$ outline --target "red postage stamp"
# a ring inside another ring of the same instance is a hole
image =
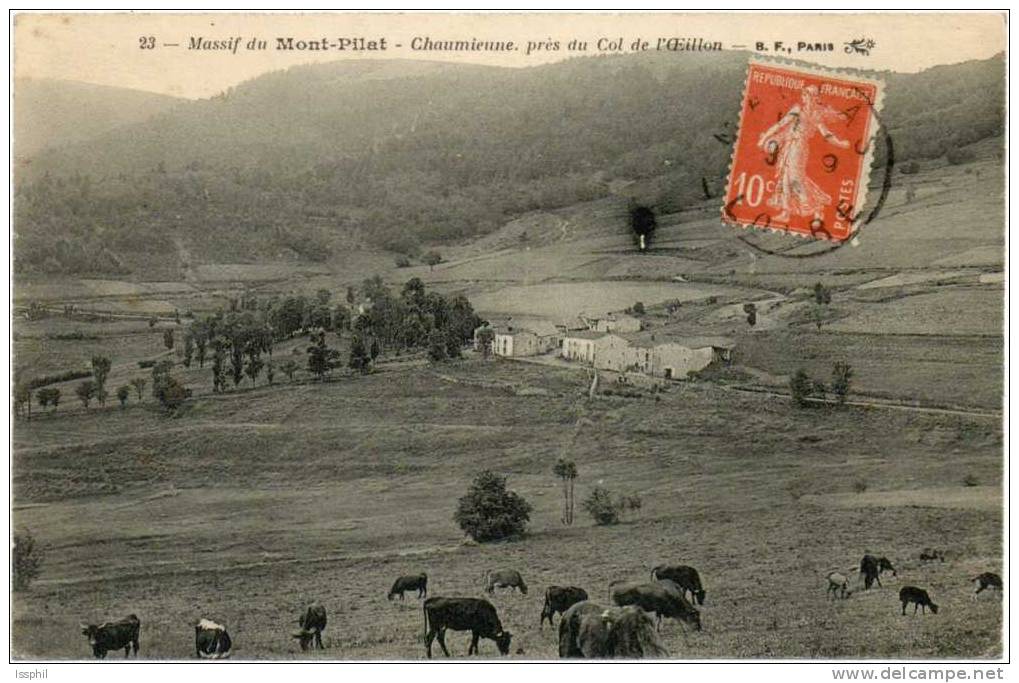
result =
[[[738,135],[735,142],[723,209],[723,221],[737,226],[772,230],[841,242],[853,236],[865,199],[873,151],[873,137],[878,127],[877,117],[883,98],[884,85],[880,81],[817,69],[751,60],[742,103]]]

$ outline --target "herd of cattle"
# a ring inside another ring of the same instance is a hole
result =
[[[696,630],[701,630],[701,615],[696,606],[703,606],[707,597],[698,572],[694,567],[661,565],[652,568],[649,582],[615,581],[609,584],[610,608],[593,603],[585,589],[573,586],[549,586],[545,592],[539,627],[547,620],[552,627],[555,614],[561,615],[558,629],[560,658],[660,658],[670,656],[659,637],[662,617],[671,618]],[[487,599],[468,597],[427,597],[427,574],[399,576],[386,596],[390,600],[416,590],[417,598],[424,598],[424,639],[427,658],[432,657],[432,645],[436,638],[445,656],[451,656],[445,642],[446,630],[471,632],[468,655],[477,654],[480,638],[492,640],[502,655],[509,654],[512,634],[504,629],[495,607]],[[104,658],[109,651],[124,649],[126,658],[139,652],[140,619],[133,614],[120,621],[81,626],[96,658]],[[204,659],[229,658],[232,642],[225,626],[203,618],[194,624],[196,657]],[[326,609],[319,604],[307,607],[298,620],[299,629],[292,634],[302,649],[324,649],[321,636],[327,624]],[[527,586],[518,570],[486,571],[485,591],[491,595],[498,588],[508,588],[527,595]],[[858,570],[865,590],[871,588],[885,571],[898,575],[887,557],[863,556]],[[928,606],[935,615],[939,609],[925,590],[908,584],[898,592],[903,614],[910,603],[925,613]],[[849,578],[838,571],[827,575],[827,596],[833,599],[850,597]],[[978,585],[974,596],[989,588],[1004,589],[1000,575],[986,571],[973,579]]]

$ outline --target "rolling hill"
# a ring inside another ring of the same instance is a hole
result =
[[[414,255],[422,244],[455,242],[493,232],[507,222],[535,209],[554,209],[612,195],[617,187],[640,201],[670,214],[702,198],[702,179],[717,190],[727,169],[730,148],[715,137],[734,130],[747,54],[672,57],[652,54],[584,58],[525,69],[394,61],[360,61],[302,66],[261,76],[210,99],[186,103],[83,142],[45,149],[19,168],[15,206],[18,271],[126,274],[187,255],[192,262],[325,261],[338,251],[373,246]],[[882,119],[892,134],[898,160],[934,158],[1003,131],[1004,61],[1000,58],[937,68],[915,75],[879,74],[889,85]]]

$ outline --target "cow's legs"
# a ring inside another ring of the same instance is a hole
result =
[[[320,630],[317,630],[315,634],[315,644],[318,649],[325,649],[322,643],[321,632]]]
[[[444,628],[440,628],[437,635],[439,643],[446,657],[450,657],[451,656],[446,646],[444,638],[446,629]]]
[[[920,605],[918,604],[920,603],[914,603],[914,615],[915,615]]]
[[[883,587],[880,581],[880,577],[878,574],[876,577],[875,575],[875,580],[877,583],[878,587]]]
[[[431,647],[436,635],[436,629],[432,629],[427,632],[425,639],[427,658],[431,659],[432,657]]]
[[[129,658],[130,656],[131,644],[129,641],[128,643],[125,647],[125,659]]]
[[[907,601],[902,601],[902,615],[905,615],[906,605],[907,607]]]

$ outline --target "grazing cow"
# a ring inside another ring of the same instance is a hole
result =
[[[423,606],[427,658],[431,658],[431,645],[436,636],[444,654],[449,657],[449,652],[444,641],[445,632],[448,628],[457,631],[471,630],[472,638],[467,655],[477,654],[479,638],[484,637],[494,641],[502,655],[508,655],[512,633],[504,630],[494,606],[486,600],[477,598],[450,598],[435,597],[426,599]]]
[[[104,659],[108,651],[124,648],[125,658],[129,658],[132,648],[136,658],[139,650],[139,642],[140,620],[136,615],[132,614],[117,622],[107,622],[100,625],[80,624],[82,634],[88,637],[95,658]]]
[[[930,561],[939,560],[943,563],[945,561],[944,554],[941,550],[929,548],[925,548],[920,554],[919,559],[922,561]]]
[[[973,582],[979,582],[979,585],[974,594],[974,596],[989,588],[995,588],[999,591],[1003,591],[1003,582],[1001,576],[995,573],[989,572],[985,572],[972,579]]]
[[[702,586],[698,571],[693,567],[682,565],[675,566],[659,565],[651,570],[651,580],[670,580],[677,584],[683,591],[685,596],[688,590],[691,595],[690,600],[703,607],[706,594]]]
[[[321,634],[327,623],[327,616],[325,608],[320,605],[316,604],[308,607],[298,620],[300,630],[292,635],[298,639],[302,651],[308,650],[313,640],[316,649],[324,649],[322,642]]]
[[[844,599],[849,596],[848,587],[848,577],[840,572],[832,572],[827,575],[827,583],[826,598],[830,595],[833,600],[839,597]]]
[[[230,637],[224,626],[204,618],[195,623],[195,632],[196,654],[199,659],[224,659],[229,657],[232,644]]]
[[[527,587],[520,573],[515,570],[500,570],[496,571],[487,571],[485,574],[486,593],[493,594],[496,587],[502,588],[506,587],[515,588],[525,595],[527,594]]]
[[[613,582],[610,586],[611,599],[618,606],[635,605],[648,612],[654,612],[657,616],[657,624],[659,628],[663,616],[679,620],[694,627],[695,630],[701,630],[700,612],[687,601],[684,591],[671,580],[666,579],[651,583],[637,583]]]
[[[404,600],[404,591],[412,591],[416,590],[418,593],[417,598],[427,597],[427,575],[423,572],[417,575],[407,575],[399,577],[394,583],[386,598],[391,601],[395,595],[399,595],[400,600]]]
[[[649,658],[664,658],[669,656],[658,635],[648,614],[636,606],[606,608],[587,601],[583,601],[572,606],[563,614],[559,627],[559,657],[564,658],[622,658],[626,659]]]
[[[890,571],[894,577],[898,574],[890,562],[886,557],[877,557],[867,554],[861,559],[860,568],[860,572],[864,579],[865,589],[870,589],[875,581],[881,588],[880,575],[883,571]]]
[[[905,586],[900,590],[899,597],[902,607],[902,615],[905,615],[906,605],[911,602],[914,603],[914,616],[918,608],[922,608],[922,612],[926,613],[926,607],[930,607],[934,614],[938,614],[938,606],[932,602],[927,592],[919,588],[912,586]]]
[[[540,628],[543,626],[546,617],[552,627],[553,623],[553,618],[556,613],[562,614],[573,605],[588,599],[588,595],[584,589],[571,586],[567,587],[551,586],[546,591],[544,605],[541,613]]]

